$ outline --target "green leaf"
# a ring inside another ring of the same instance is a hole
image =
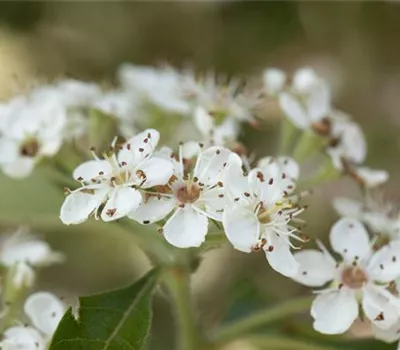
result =
[[[138,350],[143,349],[151,326],[151,310],[150,305],[152,292],[155,288],[158,274],[156,270],[152,270],[138,281],[127,288],[87,297],[80,298],[80,306],[77,320],[73,315],[71,307],[66,313],[62,319],[53,337],[49,350]]]

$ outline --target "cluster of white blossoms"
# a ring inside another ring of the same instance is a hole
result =
[[[332,107],[330,88],[326,81],[310,68],[303,68],[296,71],[290,78],[282,71],[271,67],[264,72],[264,83],[266,91],[270,96],[276,98],[283,112],[294,126],[306,133],[316,134],[325,140],[324,147],[326,154],[330,156],[333,166],[338,170],[354,177],[365,187],[375,187],[387,181],[388,173],[383,170],[376,170],[362,165],[366,157],[367,151],[367,144],[363,132],[357,123],[347,114]]]
[[[62,301],[54,295],[48,292],[37,292],[28,296],[22,304],[20,298],[28,292],[34,285],[37,269],[63,261],[63,254],[53,251],[47,243],[28,233],[27,228],[22,228],[13,234],[2,237],[0,244],[0,263],[6,272],[6,277],[3,282],[1,297],[3,308],[0,314],[0,320],[7,328],[3,330],[3,336],[0,342],[0,348],[4,350],[45,350],[66,309]],[[19,312],[14,312],[20,307],[24,310],[25,318],[17,319]]]
[[[398,340],[400,331],[400,301],[396,284],[400,276],[400,216],[393,217],[390,210],[379,210],[369,202],[365,204],[342,198],[335,200],[334,207],[343,217],[331,228],[330,237],[333,255],[317,240],[319,250],[303,249],[310,239],[301,232],[306,222],[300,217],[305,208],[303,200],[308,191],[301,176],[312,156],[318,154],[326,157],[329,162],[319,162],[327,171],[352,176],[366,193],[388,180],[387,171],[371,169],[363,165],[367,152],[366,140],[359,125],[346,114],[332,107],[330,88],[326,81],[309,68],[298,69],[292,77],[277,69],[267,69],[262,76],[262,88],[251,89],[238,80],[217,78],[214,74],[198,76],[191,70],[178,71],[169,67],[155,68],[122,65],[117,73],[117,85],[111,88],[77,81],[64,81],[35,88],[25,95],[0,106],[0,166],[5,174],[16,178],[28,176],[42,157],[54,157],[67,140],[86,145],[93,132],[93,117],[99,124],[109,125],[107,144],[115,137],[108,148],[90,149],[93,159],[68,165],[76,185],[65,189],[66,196],[60,211],[60,219],[66,225],[83,223],[91,217],[106,222],[129,219],[144,225],[153,224],[169,244],[179,248],[200,247],[212,235],[225,237],[235,249],[246,253],[263,252],[270,266],[279,273],[307,286],[320,288],[311,310],[315,329],[326,334],[344,333],[360,315],[370,319],[375,337],[388,341]],[[278,103],[292,131],[291,149],[278,150],[277,155],[257,158],[248,155],[240,141],[242,123],[258,124],[257,112],[271,97]],[[41,349],[53,332],[65,306],[53,296],[44,293],[27,298],[24,310],[32,326],[23,328],[18,326],[8,329],[1,344],[4,349]],[[61,256],[29,236],[23,240],[9,241],[0,254],[0,262],[15,269],[14,285],[32,285],[34,267],[59,260]],[[84,159],[88,154],[76,146],[74,159]],[[40,317],[35,314],[36,305],[47,305]],[[160,145],[160,139],[176,141],[172,144]],[[305,157],[295,150],[312,150]],[[9,253],[5,247],[24,246]],[[173,121],[176,116],[182,117],[177,125]],[[172,125],[172,135],[168,135],[168,126]]]
[[[297,271],[298,265],[292,256],[291,249],[296,247],[291,240],[304,241],[302,237],[296,234],[299,229],[292,223],[300,223],[297,217],[304,209],[298,204],[298,197],[294,192],[299,170],[297,163],[289,157],[274,158],[270,157],[261,159],[256,168],[252,169],[244,176],[243,160],[237,154],[222,146],[213,146],[203,149],[194,160],[183,157],[183,146],[179,146],[179,151],[176,157],[170,148],[156,149],[160,134],[155,129],[148,129],[120,145],[113,144],[109,153],[102,159],[97,158],[79,165],[72,176],[83,185],[75,190],[67,190],[68,194],[61,209],[60,218],[66,224],[78,224],[86,220],[91,215],[104,221],[116,220],[125,216],[142,224],[158,223],[161,227],[160,231],[169,243],[179,248],[198,247],[203,243],[209,230],[210,222],[221,222],[228,238],[236,248],[245,252],[264,250],[271,267],[288,276],[293,276]]]
[[[4,332],[3,338],[0,342],[0,348],[3,350],[46,350],[55,331],[60,321],[66,310],[64,303],[56,296],[48,292],[38,292],[29,295],[24,304],[23,309],[29,323],[21,323],[11,327],[7,328]]]

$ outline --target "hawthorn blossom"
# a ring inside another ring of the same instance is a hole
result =
[[[93,213],[96,219],[99,217],[106,222],[118,219],[137,209],[143,200],[141,190],[155,186],[166,184],[172,175],[173,169],[172,163],[164,158],[152,156],[159,139],[159,132],[153,129],[148,129],[128,140],[121,148],[117,154],[116,140],[112,143],[111,154],[104,154],[104,159],[100,159],[96,155],[94,160],[87,161],[77,167],[73,173],[74,179],[81,182],[82,187],[70,192],[67,196],[61,208],[60,217],[64,224],[78,224],[84,222]]]
[[[353,199],[342,197],[333,198],[333,206],[340,216],[348,216],[356,219],[364,223],[376,233],[379,234],[387,235],[391,238],[398,240],[400,232],[400,214],[398,209],[393,203],[380,203],[376,200],[370,197],[366,198],[365,202],[361,202]]]
[[[14,234],[3,239],[0,243],[0,263],[13,271],[13,276],[12,280],[13,284],[16,288],[29,287],[33,285],[35,274],[34,268],[48,266],[54,263],[62,262],[63,256],[61,253],[52,251],[51,247],[45,242],[30,234],[23,227]]]
[[[210,114],[202,107],[198,106],[194,112],[194,123],[201,136],[201,142],[193,141],[189,141],[183,144],[183,157],[190,159],[198,155],[202,149],[217,145],[220,146],[229,146],[235,144],[239,133],[239,124],[232,118],[227,118],[222,121],[221,124],[217,125],[214,117]]]
[[[30,99],[23,97],[17,97],[8,103],[6,108],[3,108],[1,118],[3,118],[2,127],[0,131],[0,166],[3,172],[8,176],[16,178],[23,178],[28,176],[32,171],[36,163],[43,157],[50,157],[56,154],[62,145],[64,136],[63,132],[67,122],[66,112],[63,106],[59,105],[57,99],[48,98],[40,98]]]
[[[183,95],[187,95],[195,111],[197,107],[203,108],[213,119],[214,125],[222,125],[226,119],[232,119],[232,121],[238,124],[242,122],[254,123],[255,119],[253,114],[254,110],[260,103],[260,93],[256,90],[251,90],[243,86],[239,79],[232,79],[224,81],[210,73],[196,80],[194,77],[186,76],[182,84]]]
[[[224,184],[227,201],[222,218],[222,222],[228,239],[236,249],[246,252],[264,250],[267,259],[272,268],[286,276],[292,276],[297,273],[298,265],[291,252],[292,244],[291,239],[304,242],[304,239],[295,233],[299,230],[290,223],[300,220],[295,217],[304,210],[292,201],[290,195],[295,189],[295,181],[278,166],[275,162],[264,164],[262,168],[253,169],[247,176],[243,175],[241,159],[237,155],[232,155],[225,173]]]
[[[335,223],[330,232],[330,242],[334,251],[341,256],[342,260],[337,262],[321,244],[322,251],[316,250],[304,250],[295,254],[295,258],[300,267],[296,276],[292,277],[295,281],[310,287],[322,287],[327,285],[326,289],[319,290],[311,308],[311,314],[314,319],[314,328],[321,333],[330,334],[339,334],[347,331],[359,315],[360,305],[364,315],[376,326],[382,329],[388,329],[397,322],[399,302],[395,296],[387,289],[388,284],[400,276],[400,241],[393,241],[374,252],[366,230],[360,221],[349,218],[343,218]]]
[[[4,331],[3,338],[0,342],[0,346],[2,350],[45,350],[47,345],[41,334],[35,329],[31,327],[16,326],[9,328]]]
[[[100,159],[96,155],[94,160],[87,161],[77,167],[73,174],[74,179],[81,182],[82,186],[68,195],[61,208],[60,217],[64,224],[78,224],[84,222],[93,213],[96,219],[100,216],[103,221],[110,221],[118,219],[137,209],[143,200],[141,190],[158,185],[163,185],[167,183],[172,174],[173,166],[171,162],[163,158],[152,156],[160,137],[158,131],[150,128],[133,137],[124,144],[117,154],[116,146],[114,141],[110,155],[104,153],[104,159]]]
[[[264,86],[267,93],[277,97],[281,108],[289,120],[298,128],[305,130],[313,130],[321,134],[327,134],[329,125],[327,117],[331,109],[331,94],[330,89],[326,81],[313,70],[309,68],[302,68],[297,70],[294,74],[290,86],[288,83],[288,79],[283,71],[273,68],[264,71]]]
[[[165,188],[160,188],[154,194],[150,192],[141,206],[130,214],[130,218],[142,223],[147,224],[159,221],[166,217],[169,213],[174,212],[168,218],[162,228],[163,235],[168,242],[177,247],[184,248],[200,246],[204,242],[208,229],[209,219],[221,221],[222,213],[225,203],[222,175],[227,164],[229,156],[232,152],[223,147],[215,146],[202,151],[199,155],[192,171],[185,171],[182,154],[176,165],[175,172]]]
[[[124,64],[119,68],[118,77],[124,90],[135,94],[140,97],[169,112],[181,114],[186,114],[190,112],[190,105],[181,90],[181,76],[178,72],[171,68],[164,68],[158,69],[147,67],[136,66],[129,64]]]
[[[16,326],[6,329],[4,333],[4,337],[0,344],[1,349],[6,350],[45,350],[47,347],[55,330],[65,311],[65,306],[57,297],[50,293],[46,292],[38,292],[29,296],[25,302],[24,307],[25,313],[29,319],[31,325],[23,326]]]
[[[136,132],[137,115],[139,111],[142,119],[144,118],[144,112],[140,105],[140,102],[134,94],[123,91],[114,90],[103,94],[96,99],[91,106],[93,108],[109,116],[116,118],[118,122],[117,125],[119,134],[125,137],[129,137]]]

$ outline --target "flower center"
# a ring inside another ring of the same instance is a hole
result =
[[[265,224],[269,224],[267,223],[271,222],[271,218],[270,216],[271,212],[267,210],[263,207],[261,207],[258,212],[258,219],[260,223]]]
[[[200,187],[193,183],[189,183],[184,186],[178,189],[176,195],[178,200],[182,203],[193,203],[197,201],[199,199],[201,191],[200,192]]]
[[[348,267],[343,270],[342,275],[342,283],[347,286],[353,289],[358,289],[362,287],[366,283],[368,279],[366,274],[363,269],[362,269],[358,267]]]
[[[27,139],[25,143],[21,145],[20,149],[20,153],[22,156],[29,157],[35,157],[38,153],[40,146],[39,142],[34,138]]]

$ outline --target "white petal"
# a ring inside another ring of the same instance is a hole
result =
[[[308,111],[308,115],[312,122],[320,122],[323,118],[327,117],[330,111],[331,106],[330,105],[330,92],[329,88],[325,83],[321,81],[316,85],[310,93],[306,102]]]
[[[0,141],[0,164],[5,164],[14,162],[14,161],[20,157],[19,146],[18,142],[14,141],[16,140],[11,140],[1,136]]]
[[[198,247],[204,242],[208,229],[208,218],[194,210],[190,205],[186,205],[185,208],[178,208],[174,214],[170,217],[163,228],[163,232],[166,239],[171,245],[181,248]]]
[[[167,183],[173,174],[174,167],[172,161],[168,159],[160,158],[156,157],[152,157],[142,163],[138,169],[142,171],[145,175],[145,180],[142,186],[144,188],[148,188],[159,185],[163,185]]]
[[[353,292],[347,288],[343,288],[339,291],[322,293],[317,296],[312,305],[311,310],[311,314],[314,319],[314,329],[324,334],[341,334],[348,330],[358,316],[359,311],[357,302]]]
[[[52,262],[59,260],[60,256],[58,253],[54,253],[47,242],[38,239],[31,235],[23,234],[16,234],[7,239],[3,244],[0,255],[1,262],[7,266],[11,266],[18,262],[24,262],[34,266],[42,265],[47,262]]]
[[[195,177],[197,177],[201,183],[205,184],[210,186],[215,184],[222,179],[224,169],[227,164],[229,156],[233,153],[228,149],[223,147],[215,146],[209,148],[202,152],[200,154],[198,158],[193,172]]]
[[[389,179],[389,175],[387,171],[383,170],[377,170],[366,167],[358,167],[356,170],[357,175],[361,178],[365,186],[369,188],[375,187],[380,185],[384,183]]]
[[[101,213],[102,220],[107,222],[119,219],[122,217],[127,215],[134,210],[138,208],[142,201],[142,197],[141,193],[137,190],[130,187],[119,187],[114,189],[106,203]]]
[[[344,216],[351,217],[357,219],[361,219],[361,217],[363,205],[361,202],[351,199],[343,197],[338,197],[333,199],[333,206],[339,215]]]
[[[222,217],[223,226],[228,239],[236,249],[246,252],[251,252],[253,246],[259,242],[260,232],[260,224],[255,214],[239,205],[226,206]]]
[[[108,190],[97,190],[94,194],[88,193],[81,191],[74,192],[68,195],[65,200],[61,208],[60,213],[60,218],[63,223],[67,225],[74,224],[78,224],[83,222],[87,220],[90,215],[98,208],[105,199],[107,194]]]
[[[358,124],[352,121],[349,117],[341,115],[344,113],[338,111],[333,111],[331,120],[332,122],[331,130],[332,136],[338,138],[340,141],[336,147],[343,158],[347,159],[353,162],[358,164],[364,161],[366,156],[367,150],[367,146],[364,134]]]
[[[370,277],[377,281],[381,282],[386,283],[390,282],[400,277],[400,241],[392,241],[387,245],[383,246],[383,247],[373,254],[367,268]]]
[[[109,177],[112,173],[112,167],[110,163],[106,160],[91,160],[83,163],[78,166],[73,172],[73,178],[76,180],[89,182],[93,179],[104,178]]]
[[[243,194],[250,191],[248,179],[243,173],[242,166],[242,161],[240,157],[235,153],[233,153],[229,156],[227,165],[225,171],[223,175],[223,185],[225,190],[225,194],[232,200],[243,197]]]
[[[276,94],[282,90],[286,81],[286,75],[282,70],[274,68],[271,68],[264,71],[263,76],[264,86],[268,94],[272,95]]]
[[[186,159],[190,159],[195,157],[201,152],[201,148],[199,144],[199,142],[192,141],[188,141],[182,145],[182,157]]]
[[[124,162],[131,165],[136,165],[145,159],[153,153],[159,141],[160,135],[158,131],[154,129],[146,129],[146,130],[136,135],[127,141],[123,147],[118,154],[118,162],[120,163]]]
[[[207,190],[201,193],[200,197],[198,201],[196,201],[196,206],[200,206],[200,208],[204,207],[204,211],[208,214],[209,217],[215,220],[220,221],[222,220],[222,215],[226,202],[224,195],[225,192],[223,188],[218,187],[210,190]]]
[[[389,328],[384,330],[376,326],[376,325],[372,324],[372,331],[375,338],[382,341],[389,343],[392,343],[399,340],[400,338],[400,321],[399,321]]]
[[[54,295],[50,293],[46,292],[38,292],[29,296],[26,300],[24,306],[24,311],[31,321],[34,326],[45,334],[51,336],[57,328],[58,324],[62,317],[65,311],[65,307],[63,303]]]
[[[351,262],[355,259],[359,259],[361,260],[369,257],[371,250],[368,234],[363,224],[356,220],[351,218],[342,218],[333,225],[330,232],[330,242],[332,247],[337,253],[341,254],[346,261]]]
[[[11,163],[4,164],[2,167],[3,172],[8,176],[13,178],[20,179],[25,178],[31,174],[34,168],[36,160],[36,158],[32,157],[20,157],[13,162]]]
[[[313,90],[318,83],[322,80],[312,68],[304,67],[305,68],[301,68],[296,71],[293,77],[293,87],[296,91],[298,93],[302,94],[306,94]]]
[[[155,196],[151,196],[141,203],[141,205],[135,210],[130,213],[128,217],[138,222],[146,224],[154,223],[163,219],[171,212],[175,205],[175,200],[171,198],[163,197],[158,198]]]
[[[196,127],[200,132],[203,136],[208,136],[212,131],[214,127],[214,121],[212,116],[211,116],[203,107],[197,106],[194,112],[194,122]]]
[[[260,159],[258,163],[258,167],[264,171],[269,172],[276,173],[277,176],[278,168],[280,173],[284,173],[293,179],[298,179],[300,171],[298,163],[293,159],[289,157],[283,157],[283,156],[276,158],[269,156]],[[273,167],[275,163],[276,167]]]
[[[240,124],[238,120],[232,117],[227,117],[222,123],[215,127],[212,134],[212,138],[213,144],[218,145],[223,145],[233,141],[237,140],[240,129]]]
[[[331,260],[326,258],[326,256],[323,252],[315,250],[304,250],[294,254],[295,259],[299,264],[300,266],[297,274],[292,278],[296,281],[304,285],[312,287],[320,287],[330,281],[334,279],[335,275],[335,265],[333,265]]]
[[[305,129],[309,127],[310,123],[309,119],[304,108],[296,98],[288,93],[284,92],[279,95],[279,104],[283,111],[293,124],[298,128]]]
[[[368,317],[373,324],[382,329],[387,329],[394,325],[398,321],[399,317],[399,312],[400,310],[381,294],[379,293],[379,289],[371,286],[367,286],[363,291],[362,306],[364,314]]]
[[[290,246],[287,241],[277,236],[275,233],[271,232],[267,237],[267,243],[264,248],[267,259],[271,267],[276,271],[287,277],[292,277],[297,275],[299,270],[300,265],[299,264],[294,257],[291,251]]]
[[[45,350],[46,346],[46,342],[40,333],[36,330],[30,327],[17,327],[8,328],[4,333],[4,337],[0,344],[2,350]]]

